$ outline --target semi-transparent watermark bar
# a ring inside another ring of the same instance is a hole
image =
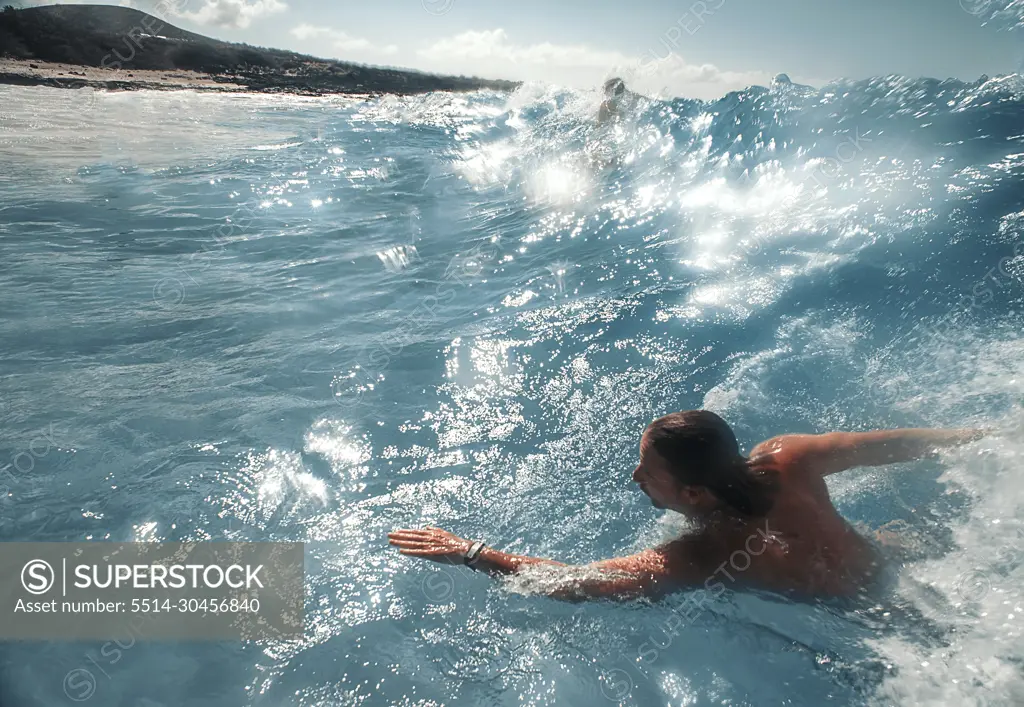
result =
[[[301,638],[303,630],[304,551],[302,543],[240,543],[218,542],[172,543],[82,543],[0,543],[0,639],[104,640],[130,633],[143,640],[273,640]]]

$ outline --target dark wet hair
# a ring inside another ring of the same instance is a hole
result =
[[[671,472],[679,483],[707,488],[724,503],[745,516],[762,516],[771,509],[778,486],[776,473],[753,470],[748,459],[741,454],[735,435],[727,423],[715,413],[704,410],[693,410],[669,414],[657,419],[649,425],[646,431],[648,443],[668,464]]]
[[[619,78],[611,78],[604,83],[604,90],[606,93],[611,92],[616,96],[624,94],[626,89],[624,82]]]

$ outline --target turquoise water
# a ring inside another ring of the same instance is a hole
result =
[[[656,603],[564,604],[539,596],[534,582],[504,582],[400,557],[385,544],[388,529],[431,523],[509,550],[579,563],[634,551],[683,531],[680,519],[654,509],[629,480],[644,424],[671,410],[708,406],[729,419],[746,448],[774,434],[903,425],[1020,425],[1024,372],[1021,319],[1024,270],[1022,84],[1012,77],[982,85],[882,78],[809,91],[753,89],[714,101],[643,102],[620,127],[594,128],[598,96],[526,86],[516,93],[361,100],[0,88],[0,293],[0,465],[0,540],[300,540],[308,544],[305,640],[278,644],[24,643],[0,646],[2,705],[284,705],[1009,704],[1023,700],[1019,531],[1021,515],[1020,436],[991,440],[927,463],[851,473],[830,481],[835,504],[853,521],[875,530],[887,523],[915,547],[889,597],[851,607],[795,604],[777,597],[730,592],[681,626],[687,594]]]

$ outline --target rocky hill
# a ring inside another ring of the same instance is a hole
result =
[[[0,11],[0,56],[25,61],[38,61],[110,69],[113,83],[122,82],[125,72],[150,70],[199,72],[252,90],[306,93],[389,93],[404,94],[434,91],[461,91],[488,88],[503,90],[516,88],[515,82],[438,75],[321,59],[293,52],[225,42],[182,30],[161,19],[132,8],[101,5],[56,5],[21,9],[7,7]],[[25,83],[9,77],[8,82]]]

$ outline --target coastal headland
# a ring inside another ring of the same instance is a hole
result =
[[[318,58],[289,51],[224,42],[177,28],[162,18],[132,8],[101,5],[53,5],[20,9],[7,7],[0,11],[0,83],[112,90],[156,89],[161,90],[189,89],[206,91],[291,93],[303,95],[351,94],[361,95],[414,94],[436,91],[513,90],[519,85],[515,82],[459,76],[447,76]]]

